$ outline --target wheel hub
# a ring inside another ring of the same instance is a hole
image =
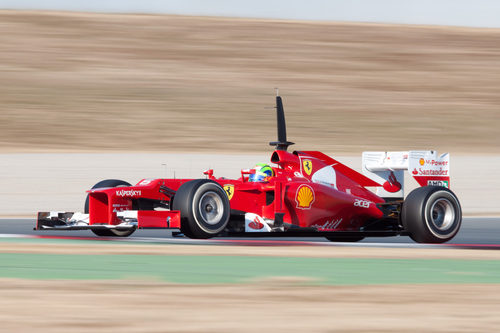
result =
[[[431,218],[432,222],[437,229],[444,231],[448,229],[452,226],[455,219],[455,213],[454,208],[452,204],[449,200],[444,198],[440,198],[434,202],[431,208]]]
[[[211,225],[214,225],[220,222],[222,218],[224,210],[223,206],[223,202],[221,198],[217,193],[211,191],[203,194],[199,202],[199,212],[204,222]]]

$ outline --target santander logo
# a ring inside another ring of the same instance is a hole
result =
[[[448,170],[440,168],[439,170],[434,170],[432,169],[428,170],[419,168],[418,170],[416,169],[413,170],[412,173],[415,176],[448,176]]]
[[[397,192],[401,190],[402,186],[397,180],[393,172],[392,170],[388,179],[383,185],[384,190],[388,192],[393,193]]]
[[[263,223],[261,223],[258,218],[259,217],[255,217],[253,221],[248,224],[248,225],[251,229],[260,230],[265,227],[264,226]]]

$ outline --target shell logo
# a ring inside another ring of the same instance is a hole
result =
[[[312,161],[309,159],[304,159],[302,162],[303,169],[304,171],[307,175],[311,175],[312,171]]]
[[[315,194],[313,189],[308,185],[302,184],[297,189],[295,200],[297,204],[296,208],[301,209],[310,209],[312,204],[315,200]]]
[[[419,163],[422,167],[425,163],[425,160],[422,158],[420,158]]]

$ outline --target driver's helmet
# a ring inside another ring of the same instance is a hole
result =
[[[249,179],[250,182],[259,182],[268,181],[269,179],[270,178],[274,176],[274,172],[272,168],[268,165],[264,163],[259,163],[254,167],[255,171],[255,173],[254,174],[250,174]]]

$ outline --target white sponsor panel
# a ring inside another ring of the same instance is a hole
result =
[[[377,187],[376,194],[385,198],[400,198],[404,197],[404,171],[407,170],[411,176],[413,176],[421,186],[436,184],[442,186],[448,187],[449,183],[449,153],[438,155],[436,151],[401,151],[397,152],[363,152],[362,159],[362,169],[364,175],[379,183],[382,187]]]
[[[409,151],[409,171],[414,177],[418,177],[422,176],[429,177],[435,176],[442,177],[449,177],[449,154],[447,153],[440,155],[438,155],[436,151]]]
[[[260,216],[256,214],[250,213],[246,213],[245,216],[245,232],[271,232],[271,228],[266,220],[265,220]]]

